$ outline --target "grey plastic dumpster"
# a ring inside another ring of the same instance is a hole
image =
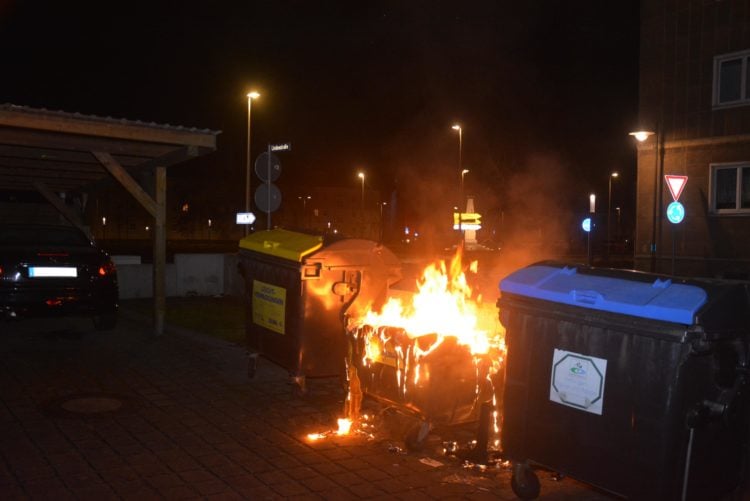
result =
[[[506,330],[507,353],[502,432],[503,454],[515,464],[511,483],[516,495],[527,500],[539,495],[539,483],[531,466],[540,465],[631,499],[718,499],[729,492],[741,490],[748,428],[745,387],[747,381],[750,302],[747,283],[705,280],[684,280],[629,271],[601,270],[544,261],[512,273],[500,282],[499,315]]]
[[[254,375],[257,356],[261,355],[286,369],[304,391],[306,377],[345,376],[346,339],[342,317],[347,311],[370,304],[381,304],[385,299],[388,286],[400,279],[400,262],[391,251],[373,241],[356,239],[346,239],[326,244],[321,236],[276,229],[254,233],[240,240],[240,271],[244,278],[246,287],[246,338],[250,353],[248,375]]]

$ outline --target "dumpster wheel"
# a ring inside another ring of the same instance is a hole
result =
[[[522,463],[514,463],[513,467],[513,471],[511,479],[511,487],[514,493],[521,499],[527,500],[536,499],[540,493],[540,483],[538,478],[534,471],[526,464]]]
[[[258,359],[259,353],[249,353],[248,358],[247,375],[249,379],[253,379],[255,377],[257,370]]]

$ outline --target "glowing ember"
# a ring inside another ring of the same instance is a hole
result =
[[[349,434],[352,424],[352,420],[345,418],[339,418],[337,421],[338,425],[338,429],[335,433],[340,436]]]
[[[368,431],[368,428],[372,428],[371,417],[364,413],[357,421],[356,426],[354,420],[347,418],[341,418],[337,420],[338,428],[335,430],[329,430],[325,432],[317,433],[310,433],[305,437],[310,441],[316,441],[328,438],[334,436],[354,436],[363,437],[367,439],[373,439],[374,435]]]

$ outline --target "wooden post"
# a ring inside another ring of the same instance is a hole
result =
[[[154,317],[154,334],[158,336],[164,333],[166,276],[165,272],[166,262],[166,167],[155,166],[155,198],[151,198],[145,191],[109,153],[103,152],[91,152],[99,161],[154,218],[153,247],[153,277]]]
[[[155,187],[156,209],[153,239],[153,283],[154,305],[154,334],[160,337],[164,332],[165,315],[166,249],[166,167],[155,167]]]

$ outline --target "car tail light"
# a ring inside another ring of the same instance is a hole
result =
[[[98,270],[98,275],[102,277],[114,274],[116,270],[114,263],[110,261],[109,261],[100,266]]]

